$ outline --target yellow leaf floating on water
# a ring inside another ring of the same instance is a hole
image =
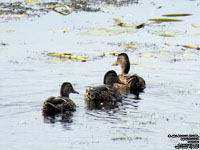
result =
[[[186,48],[193,49],[200,50],[200,47],[193,46],[189,45],[181,45]]]
[[[65,54],[53,53],[49,53],[46,55],[51,56],[63,58],[73,59],[77,59],[83,61],[88,61],[88,58],[84,57],[74,56],[73,55],[64,53]]]
[[[25,15],[19,14],[15,14],[11,15],[1,15],[0,17],[3,18],[20,18],[25,17]]]
[[[166,55],[170,55],[172,53],[169,51],[154,51],[151,53],[155,54]]]
[[[184,21],[179,19],[175,19],[163,18],[156,18],[152,19],[147,19],[151,21],[162,22],[175,22]]]
[[[102,11],[107,11],[111,9],[116,9],[116,7],[108,6],[107,7],[103,7],[99,9]]]
[[[194,24],[191,25],[196,28],[200,28],[200,25]]]
[[[134,26],[123,22],[124,21],[120,18],[114,18],[112,19],[116,22],[117,26],[131,28],[135,27]]]
[[[128,49],[136,49],[136,46],[135,45],[131,45],[126,44],[124,45],[121,46]]]
[[[116,23],[119,23],[123,22],[123,19],[119,18],[112,18]]]
[[[132,34],[136,32],[136,29],[114,29],[98,28],[89,28],[88,31],[84,32],[83,32],[80,34],[87,35],[94,35],[101,36],[99,35],[103,36],[110,35],[108,36],[115,35],[123,35]]]
[[[122,23],[116,24],[121,27],[133,28],[134,26],[126,23],[120,22]]]
[[[51,9],[58,13],[62,15],[68,15],[72,13],[72,11],[69,6],[65,5],[59,5],[55,6],[52,6],[47,9]],[[59,7],[64,7],[68,12],[69,13],[62,12],[56,9],[57,8],[61,8]]]
[[[151,33],[159,36],[170,37],[175,37],[181,35],[185,34],[183,33],[185,32],[175,31],[166,31],[164,30],[160,31],[155,31]]]
[[[0,32],[14,32],[14,30],[0,30]]]
[[[150,58],[154,56],[151,54],[147,54],[142,56],[145,57]]]
[[[26,3],[35,3],[39,1],[36,0],[25,0]]]
[[[174,17],[185,16],[189,16],[193,14],[165,14],[161,16]]]
[[[121,54],[121,52],[104,52],[104,55],[111,55],[118,56],[116,55]]]
[[[193,53],[187,52],[182,52],[183,55],[193,55]]]

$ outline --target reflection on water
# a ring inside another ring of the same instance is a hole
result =
[[[73,112],[65,112],[67,113],[60,114],[49,116],[50,115],[47,116],[43,115],[44,119],[44,122],[47,123],[54,123],[58,122],[67,123],[72,123],[73,121],[72,116],[73,118]]]

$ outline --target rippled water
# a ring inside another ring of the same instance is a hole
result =
[[[0,140],[0,149],[71,149],[134,149],[172,149],[181,141],[177,138],[173,139],[168,138],[168,134],[200,134],[200,122],[199,118],[200,108],[200,103],[199,99],[200,95],[200,70],[199,51],[190,49],[185,49],[177,45],[192,45],[199,46],[199,39],[200,29],[191,27],[191,24],[198,24],[200,3],[196,1],[183,0],[174,2],[161,0],[152,2],[144,0],[132,5],[119,8],[110,8],[105,12],[87,13],[89,12],[75,12],[68,16],[63,16],[51,11],[46,15],[40,17],[15,19],[8,20],[0,18],[0,30],[14,30],[14,32],[0,32],[0,43],[7,43],[6,47],[0,44],[0,68],[1,72],[0,81],[0,127],[1,131]],[[139,100],[135,100],[133,95],[129,95],[124,101],[122,106],[117,109],[109,111],[95,110],[87,110],[83,99],[85,90],[88,86],[101,84],[103,79],[104,74],[107,70],[114,69],[119,73],[121,68],[110,65],[117,59],[113,56],[97,57],[108,51],[117,51],[126,52],[129,56],[132,63],[131,72],[136,73],[143,77],[146,81],[147,85],[145,92],[141,94]],[[149,25],[133,34],[111,35],[103,35],[99,36],[80,34],[91,28],[112,28],[113,23],[112,18],[119,17],[130,23],[135,24],[146,22],[150,18],[157,18],[166,13],[192,13],[192,16],[184,17],[179,17],[185,22],[175,23],[166,23]],[[41,111],[41,107],[44,100],[48,97],[54,95],[58,95],[60,86],[65,81],[69,81],[80,94],[79,95],[71,94],[70,96],[78,106],[77,111],[67,118],[63,116],[58,116],[55,118],[43,118]],[[91,61],[83,62],[47,57],[47,52],[71,53],[75,55],[85,56],[89,57]],[[176,37],[163,37],[151,34],[150,32],[157,29],[171,29],[186,32],[186,34]],[[132,42],[137,46],[137,50],[125,50],[117,45]],[[63,33],[57,31],[65,28],[70,32]],[[169,42],[171,46],[164,45],[165,42]]]

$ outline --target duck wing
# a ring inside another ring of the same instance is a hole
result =
[[[60,112],[70,111],[74,111],[76,110],[76,106],[74,102],[70,99],[67,97],[62,97],[58,96],[60,97],[50,97],[43,103],[43,107],[42,108],[43,114],[52,115],[53,115]]]
[[[138,75],[136,74],[126,74],[124,75],[119,75],[119,78],[122,83],[126,85],[131,89],[136,90],[136,89],[138,90],[142,90],[146,88],[146,84],[144,79]]]

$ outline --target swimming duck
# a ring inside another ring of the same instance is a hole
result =
[[[104,77],[104,85],[100,85],[88,88],[87,90],[86,88],[85,101],[87,103],[88,109],[112,109],[118,106],[118,103],[121,102],[122,97],[121,96],[119,92],[114,88],[113,87],[114,84],[120,82],[117,75],[115,71],[111,70],[106,73]]]
[[[47,99],[43,104],[42,110],[44,115],[54,115],[58,113],[63,113],[67,111],[75,111],[76,109],[76,105],[70,98],[69,100],[69,95],[70,93],[74,93],[79,94],[78,92],[74,90],[71,83],[67,82],[64,82],[61,87],[60,92],[60,96],[56,97],[52,96]]]
[[[145,89],[146,85],[145,80],[143,78],[136,74],[128,74],[128,73],[130,69],[130,63],[128,55],[126,53],[122,53],[118,55],[117,60],[113,65],[113,66],[117,66],[117,65],[121,66],[121,74],[118,75],[118,77],[120,81],[123,84],[116,84],[115,86],[126,88],[130,90],[131,92],[132,93],[136,95],[137,97],[141,91],[142,92]]]

